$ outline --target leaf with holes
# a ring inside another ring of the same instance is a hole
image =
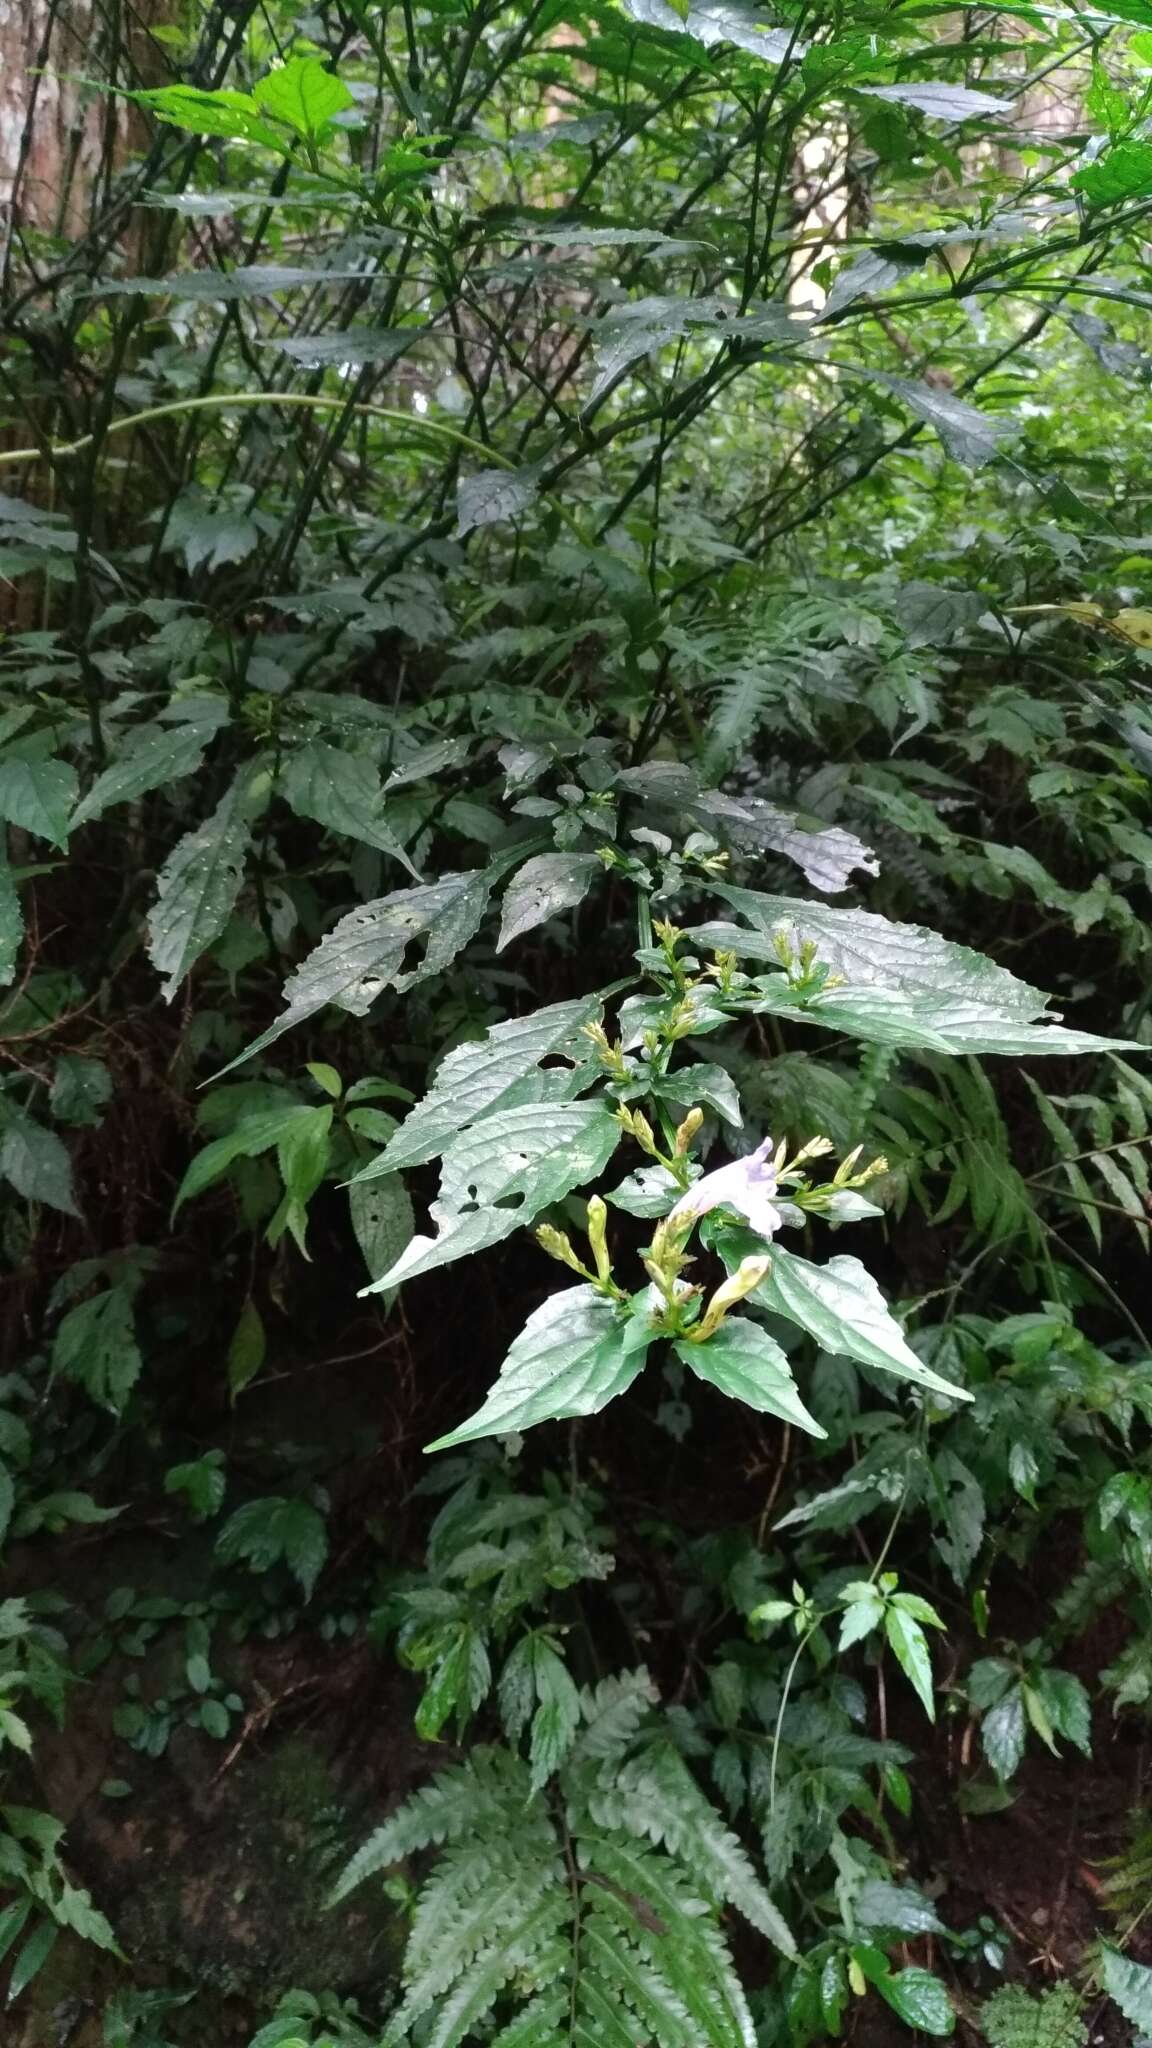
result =
[[[349,1203],[352,1225],[372,1281],[376,1283],[399,1259],[416,1233],[411,1200],[403,1183],[395,1174],[377,1182],[353,1184],[349,1189]]]
[[[148,951],[153,964],[165,978],[162,993],[169,1002],[187,973],[225,928],[239,895],[251,841],[251,824],[260,799],[261,775],[251,767],[241,771],[213,813],[180,840],[159,874],[156,900],[148,916]]]
[[[526,861],[509,884],[504,897],[497,951],[502,951],[515,939],[583,900],[596,877],[604,873],[603,864],[597,855],[550,851]]]
[[[132,739],[98,777],[73,811],[69,824],[70,832],[95,819],[114,804],[127,802],[162,786],[166,789],[198,769],[215,726],[191,723],[174,728],[151,724],[138,728]]]

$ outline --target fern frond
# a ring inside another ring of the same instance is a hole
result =
[[[551,2048],[563,2038],[577,2039],[578,2035],[567,2033],[570,2005],[568,1991],[548,1991],[531,2000],[528,2006],[506,2027],[501,2030],[491,2043],[491,2048]]]
[[[508,1751],[479,1746],[462,1765],[448,1768],[404,1803],[366,1842],[348,1864],[331,1893],[329,1903],[337,1904],[362,1882],[397,1863],[421,1848],[463,1840],[470,1836],[496,1837],[515,1830],[531,1797],[531,1788],[527,1767]]]
[[[618,1922],[655,1965],[660,1966],[695,2024],[697,2041],[713,2048],[755,2048],[755,2031],[739,1979],[706,1905],[690,1882],[685,1883],[670,1860],[643,1848],[600,1836],[586,1836],[578,1842],[578,1854],[589,1875],[616,1888],[598,1899],[596,1909]]]
[[[658,1693],[646,1669],[640,1667],[633,1671],[607,1677],[592,1688],[585,1688],[580,1694],[580,1710],[584,1726],[572,1749],[573,1762],[588,1759],[606,1760],[626,1754],[645,1715],[658,1699]]]
[[[503,1931],[501,1941],[485,1945],[440,2004],[430,2029],[423,2035],[422,2048],[457,2048],[469,2038],[474,2027],[492,2012],[506,1986],[522,1973],[547,1981],[554,1978],[560,1951],[547,1940],[555,1924],[556,1899],[551,1893],[542,1902],[537,1900]],[[413,1987],[385,2030],[381,2048],[399,2048],[413,2022],[427,2011],[429,2001],[422,1997],[422,1986]]]
[[[514,1831],[472,1841],[444,1855],[425,1884],[412,1919],[405,1959],[405,1975],[412,1981],[425,1974],[439,1978],[437,1991],[446,1987],[455,1973],[498,1927],[514,1916],[526,1883],[532,1896],[562,1884],[566,1873],[551,1826],[543,1812],[533,1815],[529,1808]]]
[[[748,1855],[696,1783],[677,1752],[669,1744],[659,1744],[614,1773],[604,1772],[589,1799],[589,1810],[601,1825],[619,1828],[663,1846],[701,1876],[715,1898],[731,1905],[788,1957],[797,1953],[791,1932],[755,1872]]]

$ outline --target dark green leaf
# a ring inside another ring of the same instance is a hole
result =
[[[729,1316],[706,1342],[681,1341],[674,1346],[678,1356],[696,1375],[730,1396],[763,1413],[772,1414],[814,1436],[823,1437],[826,1433],[804,1407],[785,1354],[761,1326],[746,1317]]]
[[[48,758],[0,758],[0,820],[43,838],[60,847],[67,846],[70,815],[76,800],[77,776],[70,763]]]
[[[603,873],[603,864],[596,855],[556,852],[537,856],[525,863],[509,884],[504,897],[497,951],[502,951],[515,939],[583,900],[596,876]]]
[[[430,1452],[487,1436],[519,1431],[549,1419],[594,1414],[629,1386],[642,1367],[651,1336],[644,1296],[639,1296],[632,1309],[619,1309],[585,1285],[553,1295],[532,1315],[511,1348],[488,1399],[473,1418],[427,1447]]]

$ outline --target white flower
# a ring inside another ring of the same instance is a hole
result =
[[[782,1225],[782,1215],[771,1199],[777,1193],[777,1170],[774,1158],[775,1142],[770,1136],[754,1153],[704,1175],[674,1206],[669,1221],[682,1219],[691,1214],[700,1216],[719,1206],[728,1206],[739,1212],[759,1236],[769,1240]]]

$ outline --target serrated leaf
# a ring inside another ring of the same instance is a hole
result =
[[[527,861],[510,882],[505,893],[497,952],[502,951],[515,939],[582,901],[595,878],[605,872],[598,856],[560,851],[541,854]]]
[[[695,799],[692,809],[720,826],[729,840],[738,847],[779,852],[796,863],[812,886],[828,894],[845,890],[855,869],[877,876],[880,865],[872,852],[855,834],[823,821],[785,810],[758,797],[732,797],[717,791],[704,791]]]
[[[1081,165],[1071,179],[1072,186],[1082,193],[1089,206],[1095,208],[1145,196],[1152,191],[1152,143],[1145,140],[1129,139],[1116,145],[1091,162]]]
[[[67,846],[70,816],[76,800],[78,776],[70,763],[50,758],[11,757],[0,759],[0,821],[25,830],[62,848]]]
[[[518,469],[491,468],[460,476],[457,485],[457,516],[456,537],[461,539],[476,528],[517,517],[531,506],[538,494],[541,467]]]
[[[336,115],[355,106],[355,99],[348,87],[314,55],[293,59],[269,73],[255,85],[253,96],[261,111],[284,122],[298,134],[315,140],[328,128]]]
[[[61,1054],[55,1065],[49,1100],[51,1112],[58,1121],[78,1127],[98,1128],[103,1121],[104,1110],[113,1093],[113,1080],[106,1063],[96,1058],[72,1054]]]
[[[957,1400],[968,1400],[971,1396],[931,1370],[915,1355],[885,1304],[878,1285],[859,1260],[843,1254],[819,1267],[777,1246],[773,1247],[770,1271],[752,1297],[757,1304],[797,1324],[811,1334],[825,1351],[851,1358]]]
[[[384,816],[384,801],[378,769],[367,758],[317,740],[290,754],[283,768],[281,791],[294,812],[327,828],[375,847],[401,864],[418,883],[421,876]]]
[[[428,1095],[410,1112],[381,1155],[355,1177],[358,1183],[422,1163],[438,1155],[449,1140],[481,1116],[515,1105],[509,1099],[514,1089],[534,1076],[542,1061],[569,1048],[574,1057],[582,1025],[600,1018],[602,1005],[598,997],[549,1005],[524,1017],[510,1018],[490,1028],[482,1042],[468,1041],[452,1049],[441,1062]]]
[[[803,1405],[785,1353],[761,1326],[744,1317],[729,1316],[706,1342],[681,1341],[674,1346],[678,1357],[701,1379],[759,1412],[772,1414],[814,1436],[823,1437],[827,1434]]]
[[[186,85],[176,85],[138,93],[132,96],[163,121],[194,133],[259,143],[282,151],[284,138],[266,122],[261,120],[256,102],[249,95],[227,89],[206,90]]]
[[[129,801],[162,786],[166,788],[198,769],[214,729],[192,723],[176,727],[150,726],[139,729],[133,739],[102,772],[76,806],[68,823],[71,832],[99,817],[114,804]]]
[[[977,469],[995,457],[1007,442],[1018,437],[1020,430],[1018,422],[991,416],[950,393],[929,384],[880,372],[871,372],[872,380],[884,386],[919,418],[934,429],[951,457],[968,468]]]
[[[14,979],[19,952],[24,932],[24,921],[16,883],[9,863],[0,854],[0,987],[9,986]]]
[[[642,1295],[633,1312],[618,1309],[586,1285],[552,1295],[529,1319],[507,1355],[497,1381],[480,1410],[470,1420],[426,1447],[431,1452],[488,1436],[526,1429],[546,1420],[595,1414],[629,1386],[641,1369],[652,1336]]]
[[[430,1211],[438,1230],[435,1239],[417,1235],[396,1264],[366,1292],[381,1291],[502,1240],[573,1189],[596,1178],[620,1141],[620,1126],[602,1103],[563,1105],[539,1104],[499,1111],[459,1134],[444,1154],[439,1198]]]
[[[1152,2034],[1152,1968],[1128,1959],[1106,1943],[1101,1943],[1100,1963],[1103,1986],[1124,2017],[1134,2026],[1141,2038]]]
[[[396,892],[348,912],[291,976],[284,989],[288,1009],[239,1057],[244,1060],[265,1049],[289,1029],[333,1003],[354,1016],[365,1016],[378,996],[388,987],[403,992],[444,969],[475,933],[485,913],[492,881],[490,869],[446,875],[436,882]],[[423,958],[407,971],[403,965],[413,944],[422,937],[427,939]]]
[[[638,23],[676,33],[689,35],[707,47],[730,44],[775,66],[789,56],[798,61],[809,46],[784,30],[764,27],[757,17],[757,8],[740,5],[738,0],[687,0],[683,8],[669,4],[669,0],[622,0],[625,11]]]
[[[283,1561],[301,1586],[305,1599],[309,1598],[327,1555],[328,1543],[324,1520],[315,1507],[302,1499],[276,1496],[252,1500],[235,1511],[216,1538],[216,1555],[224,1562],[245,1562],[252,1570],[263,1571]]]
[[[884,1619],[885,1635],[901,1667],[920,1699],[930,1720],[935,1720],[935,1702],[933,1692],[931,1660],[927,1639],[919,1622],[903,1608],[889,1604]]]
[[[131,1291],[125,1286],[114,1286],[73,1307],[62,1319],[52,1349],[52,1371],[83,1385],[91,1398],[118,1415],[122,1410],[143,1366],[136,1336]]]
[[[147,919],[149,958],[165,979],[162,993],[169,1002],[190,969],[225,928],[239,895],[251,839],[251,822],[256,803],[252,767],[241,771],[211,816],[180,840],[159,874],[156,900]]]
[[[630,364],[698,328],[711,330],[719,340],[723,335],[723,323],[733,310],[731,304],[718,298],[666,297],[648,296],[619,307],[599,321],[596,351],[597,374],[588,400],[589,405],[602,395]]]
[[[264,1111],[258,1111],[240,1119],[231,1131],[213,1141],[192,1160],[182,1179],[173,1204],[173,1215],[187,1202],[218,1180],[239,1157],[254,1158],[280,1144],[296,1123],[310,1116],[310,1106],[293,1102]]]
[[[61,1139],[21,1110],[8,1106],[4,1113],[3,1135],[0,1139],[0,1179],[5,1179],[25,1199],[44,1203],[70,1216],[78,1217],[81,1213],[75,1197],[70,1156]]]

